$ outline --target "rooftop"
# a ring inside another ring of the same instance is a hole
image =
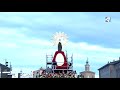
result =
[[[4,67],[3,68],[8,70],[9,72],[10,68],[0,63],[0,67]]]
[[[118,63],[120,63],[120,57],[119,60],[111,62],[109,62],[105,65],[98,69],[99,70],[104,68],[105,67],[109,66],[110,65],[114,65]]]
[[[82,72],[79,73],[94,73],[96,72],[88,71],[84,71]]]

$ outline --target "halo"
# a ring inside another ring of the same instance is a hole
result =
[[[63,32],[57,32],[52,36],[52,40],[53,46],[58,45],[58,44],[60,41],[62,45],[66,45],[68,41],[68,37],[67,34],[66,34]]]

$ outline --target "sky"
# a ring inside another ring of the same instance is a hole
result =
[[[41,67],[45,68],[46,64],[46,54],[50,55],[54,55],[55,51],[57,50],[57,46],[53,46],[51,38],[57,32],[64,32],[69,37],[68,39],[68,43],[64,46],[63,47],[63,51],[67,51],[69,58],[73,53],[73,58],[74,70],[76,70],[78,74],[83,71],[85,70],[85,64],[88,56],[88,60],[90,65],[90,70],[94,72],[95,72],[95,77],[98,78],[99,74],[98,69],[104,65],[108,63],[108,61],[118,60],[118,59],[120,55],[120,42],[119,38],[120,30],[120,13],[118,12],[0,12],[0,63],[4,64],[5,63],[5,59],[12,64],[12,73],[18,74],[22,69],[22,72],[26,73],[30,73],[32,71],[37,70]],[[105,22],[105,17],[111,17],[111,22]]]

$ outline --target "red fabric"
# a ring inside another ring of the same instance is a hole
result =
[[[64,58],[64,64],[61,66],[56,66],[56,69],[67,69],[68,62],[67,61],[65,55],[63,51],[56,51],[53,58],[52,62],[56,62],[56,58],[57,54],[62,54]]]

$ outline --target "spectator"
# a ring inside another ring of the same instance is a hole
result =
[[[78,78],[77,73],[72,71],[68,71],[67,73],[61,72],[63,73],[58,72],[60,73],[54,73],[48,72],[48,73],[44,71],[44,73],[43,71],[41,75],[39,75],[39,78]]]

